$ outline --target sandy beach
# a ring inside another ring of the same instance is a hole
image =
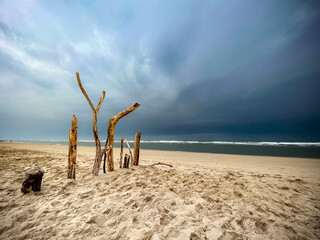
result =
[[[67,179],[67,166],[68,146],[62,146],[0,142],[0,182],[0,239],[184,239],[320,239],[320,159],[248,156],[147,150],[141,150],[139,166],[128,169],[118,169],[119,149],[115,149],[115,172],[100,173],[97,178],[91,174],[95,151],[94,147],[78,147],[76,180]],[[19,191],[27,169],[40,166],[44,171],[41,192],[24,194]],[[158,162],[174,165],[172,167],[162,165],[150,166]]]

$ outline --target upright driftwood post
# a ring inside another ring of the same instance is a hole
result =
[[[126,153],[124,157],[123,168],[126,168],[127,157],[128,155]]]
[[[71,128],[69,132],[69,146],[68,165],[68,178],[72,178],[75,179],[75,173],[77,152],[77,130],[78,126],[77,123],[77,119],[75,115],[73,115],[72,119]]]
[[[113,171],[114,169],[113,153],[114,137],[114,133],[115,127],[118,121],[123,117],[127,115],[132,112],[140,106],[140,104],[138,103],[136,103],[127,109],[119,113],[113,117],[111,117],[108,123],[108,137],[106,141],[106,147],[109,148],[108,154],[105,154],[104,156],[104,160],[105,162],[107,157],[108,171]],[[105,172],[106,172],[105,168],[104,171]]]
[[[129,168],[130,159],[130,155],[128,155],[126,166],[126,168]]]
[[[125,154],[123,166],[123,168],[129,168],[130,156],[131,155]]]
[[[102,157],[106,152],[110,150],[108,146],[105,146],[102,150],[101,148],[101,144],[99,138],[97,127],[97,115],[105,97],[105,91],[102,91],[102,95],[96,108],[95,109],[91,101],[81,83],[79,73],[76,73],[78,84],[82,92],[89,104],[92,110],[93,116],[93,133],[95,141],[96,149],[96,155],[93,168],[92,173],[97,176],[98,175],[102,159]]]
[[[140,131],[136,133],[135,140],[134,156],[134,160],[133,163],[136,167],[139,164],[139,160],[140,144],[141,133]]]
[[[118,167],[122,168],[122,164],[123,152],[123,138],[121,138],[121,144],[120,157],[120,166]]]
[[[127,140],[125,140],[126,143],[129,150],[129,151],[131,158],[131,168],[133,165],[133,156],[132,151],[129,144]]]

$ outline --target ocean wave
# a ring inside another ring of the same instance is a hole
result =
[[[313,146],[320,147],[320,142],[259,142],[249,141],[245,142],[235,141],[194,141],[164,140],[141,140],[141,143],[154,143],[175,144],[210,144],[231,145],[244,145],[265,146]],[[130,142],[134,142],[132,139],[131,141],[127,141]]]
[[[141,143],[156,143],[175,144],[211,144],[230,145],[245,145],[264,146],[313,146],[320,147],[320,142],[255,142],[251,141],[245,142],[225,141],[186,141],[168,140],[164,140],[144,141],[142,139]]]
[[[245,141],[193,141],[173,140],[141,140],[141,143],[146,144],[211,144],[228,145],[232,145],[265,146],[290,146],[311,147],[320,147],[320,142],[271,142],[263,141],[265,142]],[[17,140],[14,142],[50,142],[55,143],[64,142],[68,142],[68,140]],[[83,143],[94,143],[95,141],[91,139],[81,139],[77,141]],[[134,143],[134,140],[128,140],[129,143]],[[118,140],[115,140],[115,143],[119,143],[122,141]],[[107,140],[101,140],[102,144],[103,143]]]

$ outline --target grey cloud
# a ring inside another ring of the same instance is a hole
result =
[[[97,2],[59,3],[55,4],[42,2],[22,25],[14,22],[0,22],[1,40],[12,43],[13,48],[22,52],[31,63],[18,61],[14,56],[0,48],[0,58],[1,86],[7,86],[6,81],[12,81],[32,97],[26,104],[30,110],[37,100],[43,102],[37,107],[44,108],[43,117],[55,115],[55,120],[45,119],[49,127],[39,126],[37,134],[45,135],[65,136],[64,131],[69,124],[69,117],[74,113],[80,117],[81,136],[91,137],[91,110],[76,84],[75,73],[79,71],[83,84],[95,105],[98,101],[102,90],[106,90],[106,99],[99,113],[99,125],[103,135],[109,118],[137,101],[143,104],[140,108],[117,126],[116,134],[130,134],[139,129],[146,135],[167,135],[185,138],[198,136],[232,138],[271,136],[293,140],[320,138],[319,125],[319,99],[317,91],[319,87],[320,51],[320,36],[316,29],[319,24],[318,3],[314,1],[302,2],[297,1],[239,2],[213,1],[169,1],[165,4],[161,1],[142,1],[116,2],[95,1]],[[7,112],[8,104],[4,103],[0,108],[1,112],[8,115],[0,121],[4,127],[15,120],[15,114]],[[9,95],[18,94],[8,87],[0,93],[24,113],[24,109]],[[39,68],[30,68],[33,63],[41,63]],[[24,136],[34,137],[30,132]],[[7,132],[0,137],[10,136]]]

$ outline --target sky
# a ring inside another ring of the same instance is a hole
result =
[[[119,121],[116,130],[116,140],[122,136],[133,140],[136,131],[141,131],[143,139],[291,141],[320,141],[320,5],[318,1],[275,0],[265,1],[250,0],[242,1],[174,1],[72,1],[0,0],[0,139],[67,139],[73,113],[78,117],[78,139],[92,139],[92,110],[77,85],[75,72],[79,72],[82,83],[94,105],[98,103],[103,89],[107,94],[98,115],[98,128],[101,139],[106,139],[108,119],[138,101],[141,105],[137,110]]]

